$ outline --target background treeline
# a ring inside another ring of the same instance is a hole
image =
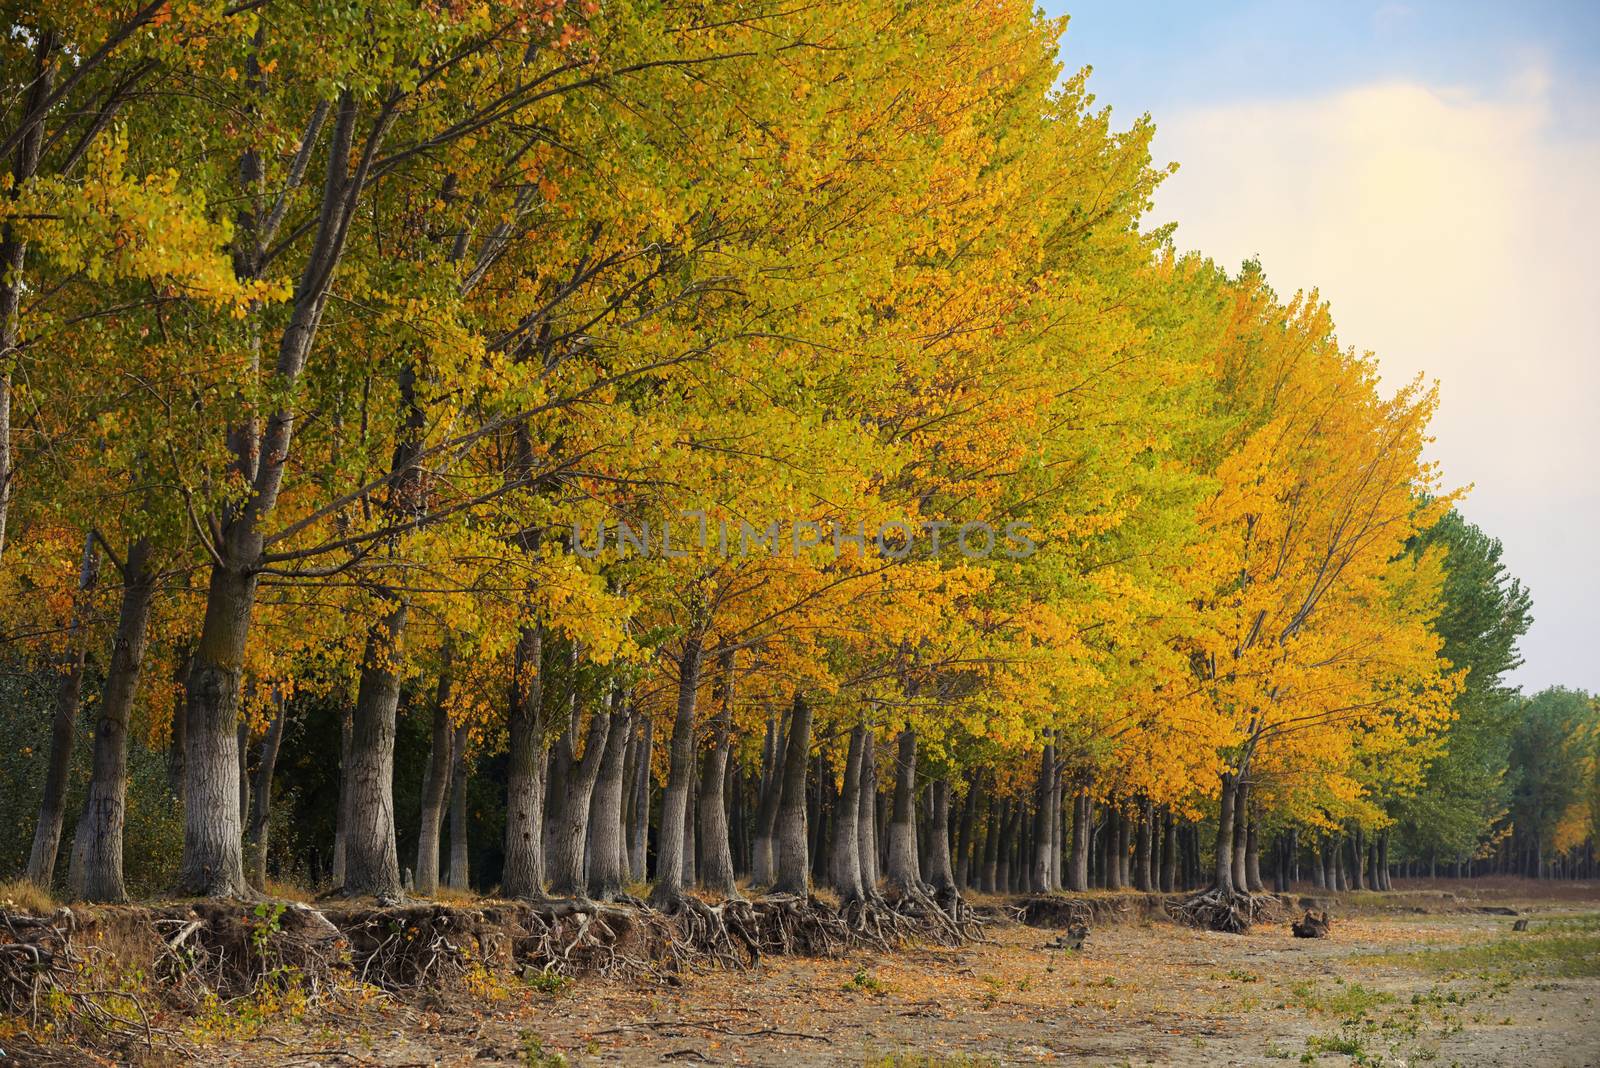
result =
[[[1424,452],[1436,397],[1424,382],[1383,390],[1374,358],[1343,345],[1315,293],[1280,298],[1253,262],[1230,274],[1140,223],[1164,171],[1151,166],[1148,119],[1121,130],[1056,58],[1062,26],[1021,3],[675,4],[170,3],[119,10],[70,3],[12,11],[0,66],[0,634],[5,646],[1,864],[78,897],[113,901],[134,893],[245,894],[276,879],[380,895],[454,888],[612,897],[641,882],[669,909],[695,884],[714,895],[830,884],[845,902],[983,888],[1258,886],[1292,877],[1379,888],[1400,870],[1592,875],[1597,791],[1595,702],[1569,690],[1523,699],[1503,687],[1530,604]],[[617,520],[652,534],[652,555],[574,542]],[[1013,523],[1038,549],[1022,559],[984,540]],[[776,543],[744,553],[740,534],[776,525]]]

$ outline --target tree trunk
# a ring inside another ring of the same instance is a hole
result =
[[[348,784],[353,748],[353,713],[348,704],[342,702],[340,712],[340,741],[339,792],[336,810],[335,842],[331,867],[333,887],[343,887],[346,868],[346,856],[347,828],[349,820],[350,792]]]
[[[628,860],[625,844],[623,792],[626,757],[632,746],[632,700],[619,691],[611,713],[605,752],[591,799],[589,820],[588,889],[591,897],[604,901],[613,900],[621,893],[627,876]]]
[[[916,734],[908,727],[899,733],[893,806],[889,829],[889,856],[886,875],[889,883],[903,894],[914,894],[922,890],[922,882],[918,854],[915,803]]]
[[[0,230],[0,557],[5,549],[9,503],[14,472],[11,443],[12,375],[21,334],[21,314],[27,241],[8,221]],[[27,87],[19,128],[26,130],[13,154],[10,193],[14,197],[36,176],[46,130],[45,119],[50,110],[57,64],[53,54],[59,45],[55,29],[42,27],[32,33],[34,58],[32,73],[26,77]],[[51,872],[45,872],[45,881],[34,880],[38,885],[47,886]]]
[[[237,726],[238,781],[240,787],[238,801],[239,825],[248,832],[251,822],[252,782],[248,767],[250,736],[250,724],[242,717]]]
[[[629,865],[632,881],[642,882],[647,879],[648,832],[650,819],[650,802],[652,794],[653,720],[648,715],[642,715],[639,733],[636,777],[634,782],[633,821],[628,830]]]
[[[211,573],[202,632],[193,655],[186,689],[185,818],[184,845],[178,880],[179,893],[190,896],[245,897],[250,892],[244,876],[241,842],[239,750],[237,732],[241,672],[257,581],[253,568],[214,566]],[[345,843],[348,860],[349,814],[347,809]]]
[[[996,837],[995,865],[993,891],[1000,894],[1008,893],[1010,889],[1010,843],[1015,831],[1015,812],[1017,805],[1013,799],[1007,798],[1002,800],[997,821],[998,833]]]
[[[1217,833],[1214,878],[1218,889],[1227,895],[1235,892],[1233,849],[1235,830],[1236,781],[1232,773],[1223,773],[1221,783],[1220,806]]]
[[[467,746],[470,736],[468,727],[462,725],[455,729],[452,747],[452,768],[450,779],[450,858],[446,884],[451,890],[466,891],[470,886],[467,798],[468,777]]]
[[[934,780],[931,787],[932,803],[932,813],[929,831],[929,872],[927,881],[934,893],[942,898],[956,893],[957,888],[952,867],[949,842],[949,782],[947,778],[941,777]]]
[[[863,891],[867,897],[876,897],[878,893],[879,872],[878,865],[877,801],[878,785],[875,749],[875,731],[869,727],[864,729],[861,760],[857,826],[859,869]]]
[[[1092,800],[1087,788],[1074,793],[1071,859],[1068,874],[1068,889],[1078,892],[1088,891],[1089,887],[1089,869],[1093,807]]]
[[[186,747],[184,706],[182,686],[188,674],[190,655],[186,645],[178,650],[173,680],[176,697],[170,716],[167,774],[169,793],[182,804],[184,797],[184,751]]]
[[[353,742],[350,781],[351,804],[346,831],[346,867],[344,893],[397,896],[403,891],[399,868],[393,802],[393,772],[397,710],[400,693],[400,664],[407,613],[404,602],[392,604],[384,618],[368,631],[353,718]]]
[[[1246,860],[1248,832],[1248,811],[1249,785],[1241,779],[1235,786],[1234,820],[1231,858],[1233,867],[1232,874],[1234,889],[1239,892],[1247,892],[1249,888]]]
[[[780,761],[786,745],[784,739],[780,713],[771,713],[768,720],[766,742],[763,754],[763,765],[756,817],[755,840],[753,848],[752,879],[757,886],[770,886],[776,875],[775,837],[781,792],[781,780]]]
[[[832,777],[828,772],[823,755],[820,750],[811,757],[815,768],[808,780],[808,853],[811,863],[811,877],[813,884],[825,884],[829,877],[828,867],[829,855],[827,848],[829,801],[832,790]]]
[[[809,859],[807,853],[806,802],[806,781],[812,712],[802,695],[796,692],[782,772],[782,794],[779,808],[777,846],[777,877],[772,891],[804,896],[809,893]]]
[[[1133,870],[1133,882],[1136,889],[1143,892],[1153,891],[1152,863],[1153,837],[1152,833],[1153,813],[1152,803],[1147,800],[1142,802],[1139,809],[1135,840],[1135,852]]]
[[[87,901],[118,902],[126,900],[123,872],[123,832],[126,810],[128,729],[146,647],[150,610],[154,589],[154,575],[149,571],[150,544],[142,539],[130,547],[124,569],[124,591],[95,732],[93,766],[88,791],[74,838],[73,863],[69,878],[73,896]]]
[[[957,842],[955,858],[955,880],[959,890],[966,891],[972,888],[972,858],[974,829],[978,796],[981,792],[984,774],[981,770],[968,782],[957,832]]]
[[[539,624],[523,625],[514,657],[513,681],[508,721],[509,749],[504,869],[502,876],[502,892],[506,897],[539,900],[545,896],[544,812],[546,759],[543,701],[543,633]]]
[[[705,758],[700,788],[699,809],[699,836],[702,858],[698,879],[702,887],[726,899],[740,899],[735,876],[725,804],[728,765],[730,754],[734,692],[734,656],[731,651],[720,654],[716,716],[712,726],[713,743]]]
[[[568,747],[568,772],[560,819],[554,829],[553,842],[554,848],[549,871],[551,895],[583,899],[588,890],[584,864],[592,796],[608,746],[607,741],[613,717],[619,715],[620,692],[613,692],[610,713],[600,706],[591,711],[581,761],[570,750],[577,732],[569,733],[561,744]],[[570,685],[578,686],[575,678]]]
[[[1041,755],[1035,793],[1035,803],[1032,865],[1029,880],[1029,889],[1042,893],[1054,890],[1052,848],[1054,839],[1052,814],[1050,808],[1055,772],[1055,748],[1053,742],[1045,745]]]
[[[1126,890],[1132,886],[1133,848],[1136,835],[1136,827],[1135,818],[1129,816],[1125,809],[1119,812],[1118,833],[1118,857],[1120,869],[1120,880],[1121,888]]]
[[[1265,890],[1260,869],[1258,830],[1255,819],[1250,819],[1247,829],[1245,859],[1247,886],[1251,893],[1259,893]]]
[[[286,723],[286,715],[281,697],[275,697],[277,710],[262,743],[254,790],[249,838],[251,845],[251,883],[257,889],[265,894],[273,777]]]
[[[861,852],[859,834],[861,814],[862,759],[867,729],[858,725],[851,732],[844,774],[844,779],[838,805],[831,851],[831,878],[842,903],[847,904],[865,899],[866,893],[861,873]]]
[[[983,893],[992,893],[996,891],[1001,832],[1004,815],[1004,801],[991,795],[987,808],[983,849],[978,886]]]
[[[670,763],[658,837],[656,881],[651,900],[658,906],[674,905],[683,893],[687,849],[690,845],[686,832],[686,815],[691,783],[695,776],[694,759],[695,712],[703,649],[700,635],[694,633],[685,640],[680,659],[677,708],[670,748]]]
[[[1059,889],[1065,885],[1067,832],[1064,804],[1064,782],[1059,767],[1052,778],[1051,804],[1052,836],[1052,888]]]
[[[1359,825],[1353,829],[1349,842],[1350,848],[1349,852],[1351,885],[1354,890],[1361,891],[1367,889],[1363,873],[1363,854],[1362,835]]]
[[[1163,849],[1160,876],[1160,890],[1164,893],[1173,893],[1177,890],[1178,847],[1175,818],[1170,809],[1164,806],[1162,821]]]
[[[691,759],[691,767],[687,791],[684,801],[684,836],[682,881],[684,886],[695,885],[698,881],[699,844],[697,829],[697,820],[699,789],[699,766]]]
[[[419,830],[414,879],[415,890],[419,895],[432,896],[437,893],[440,874],[440,844],[445,798],[448,790],[452,760],[451,748],[452,732],[449,720],[448,704],[451,688],[451,666],[447,649],[442,666],[434,704],[430,748],[425,770],[421,801]]]
[[[28,880],[47,890],[52,886],[65,810],[67,788],[76,736],[86,652],[83,633],[88,607],[86,594],[95,584],[98,574],[98,554],[93,535],[87,535],[80,564],[77,600],[73,608],[67,636],[68,651],[59,663],[50,748],[45,784],[27,871]]]

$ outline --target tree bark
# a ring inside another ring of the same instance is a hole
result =
[[[1248,836],[1248,817],[1249,785],[1241,778],[1235,785],[1234,816],[1232,850],[1231,856],[1233,885],[1238,892],[1245,892],[1249,889],[1246,859]]]
[[[1155,888],[1152,880],[1153,820],[1153,804],[1147,800],[1140,804],[1136,834],[1133,880],[1136,889],[1143,892],[1150,892]]]
[[[620,693],[613,693],[611,714],[599,706],[591,712],[581,761],[570,752],[576,732],[569,733],[561,744],[569,748],[569,767],[561,817],[553,831],[554,850],[550,862],[550,893],[562,897],[583,898],[587,891],[584,864],[592,795],[607,748],[607,740],[616,705],[620,702]]]
[[[695,777],[694,758],[695,711],[703,651],[701,635],[694,633],[685,639],[680,658],[677,708],[670,748],[669,775],[664,797],[657,846],[657,873],[651,901],[659,907],[676,904],[683,892],[687,850],[689,842],[686,832],[687,805],[692,781]]]
[[[1054,862],[1052,854],[1054,827],[1050,804],[1055,774],[1055,748],[1053,742],[1045,745],[1041,754],[1035,792],[1036,808],[1034,815],[1034,845],[1028,889],[1042,893],[1054,890],[1053,879]]]
[[[867,896],[861,873],[861,854],[859,831],[861,809],[862,760],[867,730],[858,724],[851,732],[832,841],[831,878],[842,903],[847,904],[862,900]]]
[[[130,547],[123,569],[124,591],[96,727],[91,778],[85,802],[76,830],[69,882],[74,897],[96,902],[120,902],[127,899],[123,876],[123,833],[126,809],[128,729],[147,642],[148,624],[155,580],[149,566],[151,545],[143,538]]]
[[[875,731],[870,726],[864,729],[862,746],[858,796],[857,825],[859,869],[863,891],[868,898],[875,898],[878,894],[879,871],[878,866],[877,795],[878,782],[875,749]]]
[[[699,838],[702,861],[698,875],[701,886],[726,899],[740,899],[735,877],[725,801],[731,740],[735,661],[732,651],[719,655],[717,687],[717,713],[712,725],[712,745],[705,758],[699,793]]]
[[[629,865],[631,878],[636,882],[644,882],[647,877],[648,832],[650,819],[650,804],[652,793],[653,733],[653,719],[642,714],[639,732],[636,776],[634,784],[633,821],[628,830]]]
[[[1260,869],[1258,830],[1255,819],[1251,819],[1247,825],[1245,860],[1247,886],[1251,893],[1259,893],[1265,890]]]
[[[1223,773],[1221,780],[1220,806],[1217,831],[1214,876],[1217,889],[1226,894],[1235,893],[1233,850],[1235,834],[1236,781],[1232,773]]]
[[[776,877],[772,892],[806,896],[809,892],[809,858],[807,854],[806,800],[806,773],[809,757],[812,712],[803,695],[796,692],[782,771],[782,789],[778,817]]]
[[[452,684],[449,653],[446,649],[434,703],[430,748],[425,771],[421,801],[420,820],[414,879],[415,890],[419,895],[430,896],[437,894],[440,874],[440,845],[445,799],[448,791],[452,760],[452,733],[449,717],[448,703]]]
[[[949,782],[947,778],[941,777],[934,780],[931,787],[932,811],[929,830],[929,868],[927,881],[934,893],[942,898],[957,892],[951,860],[949,841]]]
[[[275,698],[277,705],[275,715],[263,740],[255,782],[250,832],[251,854],[251,882],[255,888],[264,893],[266,889],[266,870],[269,845],[271,802],[275,767],[285,728],[286,715],[281,698]]]
[[[182,804],[184,798],[184,751],[186,747],[185,734],[186,721],[182,693],[182,686],[188,674],[190,655],[186,645],[178,650],[173,681],[178,695],[170,712],[169,740],[167,766],[168,787],[170,794]]]
[[[544,898],[545,858],[543,842],[546,762],[543,700],[543,632],[538,624],[526,624],[522,628],[514,657],[513,680],[509,719],[509,755],[505,841],[505,861],[501,890],[507,897],[537,900]]]
[[[335,887],[343,887],[346,868],[346,848],[350,801],[349,778],[353,749],[353,713],[348,704],[342,704],[340,712],[340,735],[339,794],[337,804],[334,850],[331,867],[332,882]]]
[[[452,768],[450,779],[450,858],[446,884],[451,890],[466,891],[470,886],[467,797],[468,777],[467,745],[469,740],[469,728],[464,725],[455,728],[452,746]]]
[[[1174,815],[1169,808],[1164,808],[1162,819],[1163,847],[1160,880],[1160,890],[1164,893],[1172,893],[1176,891],[1177,877],[1178,847]]]
[[[780,762],[786,749],[786,743],[781,713],[773,713],[769,716],[763,756],[763,767],[756,816],[755,840],[753,846],[752,879],[757,886],[769,886],[776,877],[776,860],[775,839],[779,804],[781,799],[781,775]]]
[[[400,694],[400,659],[408,609],[404,602],[391,604],[384,618],[368,631],[354,711],[351,773],[349,779],[351,802],[346,830],[346,865],[344,893],[397,896],[403,891],[399,867],[393,803],[393,769],[398,701]]]
[[[67,789],[75,744],[86,655],[85,629],[88,609],[87,594],[97,581],[99,562],[94,536],[86,535],[80,566],[77,595],[68,626],[67,652],[59,662],[52,723],[51,741],[44,788],[27,871],[28,880],[47,891],[52,886],[64,819]]]
[[[889,825],[889,855],[886,875],[888,883],[902,894],[913,895],[921,892],[923,887],[918,854],[915,809],[916,734],[907,727],[901,731],[898,738],[892,813]]]
[[[591,897],[603,901],[613,900],[621,893],[626,879],[628,858],[625,845],[623,793],[625,756],[632,747],[632,707],[630,698],[619,691],[614,702],[607,736],[605,753],[591,798],[589,825],[588,891]]]
[[[994,870],[993,892],[1004,894],[1010,891],[1010,845],[1016,829],[1016,816],[1017,802],[1011,798],[1006,798],[1001,801],[996,824],[997,831]]]
[[[1089,868],[1093,807],[1092,798],[1086,788],[1074,794],[1074,817],[1071,831],[1072,837],[1071,861],[1068,874],[1068,889],[1078,892],[1088,891],[1089,887]]]
[[[963,891],[970,890],[972,883],[972,859],[974,830],[978,797],[982,790],[985,773],[981,770],[968,781],[956,837],[955,872],[956,886]]]

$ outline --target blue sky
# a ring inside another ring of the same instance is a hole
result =
[[[1131,117],[1146,111],[1156,116],[1203,101],[1272,96],[1295,96],[1396,78],[1414,79],[1431,84],[1491,87],[1513,76],[1530,61],[1542,61],[1563,81],[1586,83],[1592,90],[1600,73],[1600,2],[1454,3],[1353,2],[1153,3],[1052,0],[1043,6],[1049,14],[1072,16],[1063,55],[1070,68],[1092,65],[1097,94],[1119,114]],[[1592,92],[1564,104],[1589,111],[1575,119],[1593,123]]]
[[[1178,246],[1203,252],[1229,267],[1257,255],[1280,294],[1315,287],[1331,304],[1342,342],[1377,354],[1387,384],[1419,376],[1439,382],[1442,404],[1430,452],[1450,485],[1472,487],[1461,510],[1504,543],[1507,563],[1533,590],[1536,623],[1522,646],[1526,664],[1512,679],[1529,690],[1560,683],[1600,692],[1600,505],[1600,285],[1600,3],[1114,3],[1065,1],[1072,18],[1062,46],[1067,69],[1093,66],[1090,88],[1123,126],[1145,111],[1156,120],[1155,160],[1181,165],[1158,194],[1152,223],[1176,220]]]

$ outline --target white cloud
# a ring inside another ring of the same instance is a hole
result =
[[[1387,381],[1396,384],[1420,372],[1441,382],[1442,403],[1433,452],[1454,484],[1476,483],[1463,511],[1506,544],[1507,563],[1533,588],[1536,620],[1517,680],[1529,688],[1559,683],[1600,690],[1600,655],[1596,655],[1600,565],[1592,548],[1600,521],[1600,498],[1591,466],[1600,456],[1600,285],[1593,267],[1600,236],[1600,138],[1557,127],[1551,102],[1570,106],[1542,68],[1533,66],[1495,97],[1409,83],[1374,84],[1312,99],[1207,106],[1171,115],[1157,125],[1156,157],[1182,163],[1158,197],[1157,219],[1179,219],[1178,244],[1210,254],[1230,268],[1257,253],[1280,294],[1316,285],[1331,302],[1343,342],[1378,352]]]

